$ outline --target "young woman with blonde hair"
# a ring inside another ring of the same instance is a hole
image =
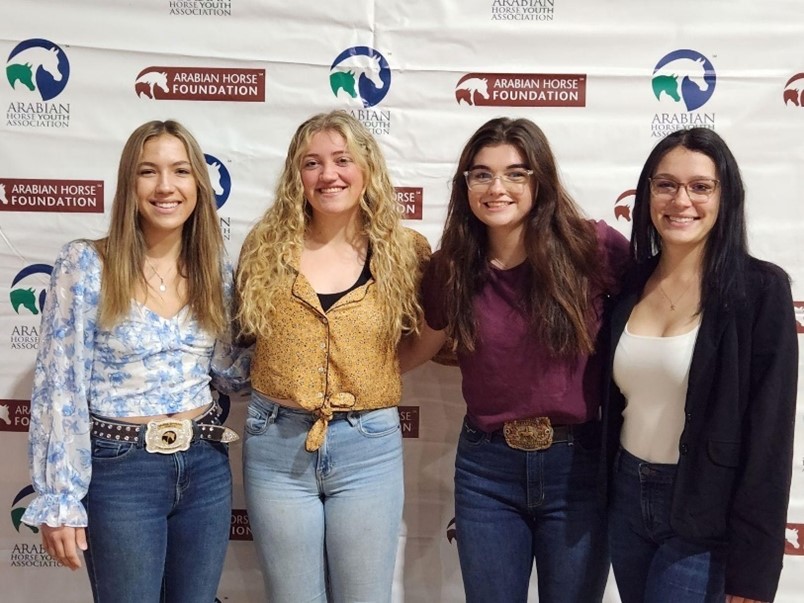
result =
[[[211,372],[217,387],[227,391],[244,385],[249,361],[228,344],[229,304],[233,291],[231,268],[225,260],[213,195],[202,152],[192,135],[176,121],[151,121],[137,128],[127,140],[121,157],[108,237],[97,241],[79,240],[64,245],[55,263],[43,315],[31,403],[30,448],[32,479],[37,495],[27,509],[22,521],[40,527],[47,553],[73,570],[80,567],[79,551],[83,549],[95,602],[138,603],[213,601],[227,548],[231,508],[231,480],[226,443],[237,437],[219,422],[220,409],[210,395]]]
[[[416,295],[421,265],[429,255],[429,245],[421,235],[403,227],[380,147],[358,120],[341,110],[314,116],[299,126],[291,142],[273,204],[245,240],[238,269],[239,321],[244,336],[257,339],[252,372],[253,396],[248,412],[244,450],[244,480],[250,522],[262,567],[268,600],[278,603],[304,601],[390,601],[403,500],[402,445],[398,411],[401,386],[396,350],[400,337],[418,329],[421,311]]]

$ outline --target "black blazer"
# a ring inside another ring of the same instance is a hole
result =
[[[750,257],[745,267],[746,299],[728,300],[726,305],[706,305],[692,356],[685,406],[685,425],[679,441],[679,459],[671,508],[671,526],[681,536],[700,543],[727,546],[726,593],[769,602],[775,595],[782,566],[787,509],[791,478],[798,363],[798,346],[794,312],[788,276],[779,267]],[[611,313],[608,368],[609,386],[603,409],[604,453],[609,476],[618,447],[625,399],[611,379],[613,354],[632,310],[656,264],[656,259],[630,273]]]

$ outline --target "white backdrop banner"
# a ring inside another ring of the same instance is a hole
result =
[[[0,83],[0,446],[4,469],[0,477],[0,577],[4,601],[90,601],[87,576],[58,567],[40,547],[40,535],[19,520],[32,496],[26,454],[30,391],[44,293],[57,251],[69,239],[104,235],[120,150],[129,133],[146,120],[176,118],[190,128],[205,150],[228,251],[235,259],[246,232],[272,201],[273,189],[291,136],[300,122],[317,112],[344,107],[368,126],[384,149],[407,225],[422,232],[436,248],[446,213],[450,179],[465,140],[486,120],[501,115],[529,117],[539,124],[550,138],[568,188],[591,218],[605,220],[628,236],[634,188],[642,163],[656,140],[675,129],[698,125],[718,130],[739,160],[747,186],[750,242],[753,254],[781,265],[791,274],[800,332],[804,332],[804,206],[799,199],[804,182],[804,10],[795,0],[681,0],[672,3],[637,0],[372,0],[294,3],[277,0],[71,0],[4,0],[0,20],[0,53],[7,75]],[[464,409],[458,369],[429,363],[405,377],[401,412],[405,437],[406,499],[394,589],[395,602],[463,601],[453,525],[452,478],[455,445]],[[230,448],[236,484],[230,546],[218,601],[253,602],[265,600],[240,486],[240,446]],[[785,564],[777,601],[799,602],[804,594],[804,420],[799,410]],[[246,399],[223,399],[230,425],[242,432]],[[611,579],[605,601],[619,601]]]

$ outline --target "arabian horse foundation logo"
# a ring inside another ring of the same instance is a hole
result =
[[[332,92],[339,99],[364,108],[373,107],[380,103],[387,94],[391,83],[391,70],[388,63],[381,53],[367,46],[356,46],[347,49],[340,53],[331,65],[329,79]]]
[[[30,403],[28,400],[8,399],[0,399],[0,431],[27,432],[29,428],[30,420]]]
[[[9,54],[6,65],[6,76],[16,98],[9,106],[7,113],[7,125],[21,127],[49,127],[60,128],[69,126],[70,104],[49,102],[63,92],[70,77],[70,65],[66,54],[59,46],[48,40],[36,38],[20,42]]]
[[[636,189],[629,189],[620,194],[615,201],[613,209],[614,221],[614,227],[627,238],[630,237],[632,218],[632,214],[636,193]]]
[[[798,73],[789,78],[784,87],[783,96],[783,101],[786,106],[804,107],[804,73]]]
[[[787,523],[785,531],[785,555],[804,555],[804,524],[796,523]]]
[[[455,89],[455,94],[458,104],[474,105],[478,105],[478,94],[481,99],[489,100],[488,83],[488,77],[480,77],[473,74],[469,74],[461,78]]]
[[[797,333],[804,333],[804,301],[793,301],[794,309],[794,314],[795,316]]]
[[[687,49],[679,49],[664,56],[655,66],[651,80],[652,91],[655,98],[668,111],[655,114],[652,124],[653,137],[662,137],[676,130],[692,127],[706,127],[714,129],[714,114],[694,113],[710,100],[714,92],[717,80],[714,67],[708,58],[695,50]]]
[[[407,220],[422,220],[423,214],[423,187],[395,187],[395,199],[402,219]]]
[[[104,213],[104,181],[90,180],[20,179],[0,178],[0,211],[27,212],[84,213]]]
[[[467,73],[461,77],[455,87],[455,97],[458,105],[521,107],[586,107],[586,74]]]
[[[134,91],[140,99],[163,100],[247,102],[265,102],[265,69],[197,67],[149,66],[139,72],[134,83]]]
[[[420,420],[420,406],[399,406],[398,410],[400,417],[400,423],[403,438],[419,438]]]

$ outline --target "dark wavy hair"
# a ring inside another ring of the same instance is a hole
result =
[[[705,242],[701,278],[702,283],[700,309],[711,299],[723,303],[744,296],[744,282],[743,277],[748,257],[745,212],[745,191],[737,161],[723,139],[713,130],[705,128],[692,128],[671,133],[657,144],[648,157],[639,177],[635,200],[630,248],[632,256],[637,264],[643,264],[661,252],[662,241],[651,219],[650,210],[650,191],[649,180],[666,154],[679,147],[704,154],[713,161],[719,183],[720,202],[716,221]]]
[[[447,333],[456,350],[473,351],[475,342],[476,327],[472,300],[487,280],[489,273],[487,228],[472,212],[468,200],[468,191],[463,172],[470,169],[477,154],[484,147],[508,144],[516,148],[524,158],[528,168],[532,169],[535,194],[532,208],[526,218],[525,233],[527,288],[521,299],[522,311],[528,316],[532,333],[542,341],[556,357],[567,357],[590,352],[594,350],[595,332],[591,325],[592,293],[596,288],[607,286],[599,257],[597,237],[592,223],[587,221],[560,181],[554,156],[542,130],[529,119],[496,118],[487,122],[473,134],[463,149],[453,179],[447,217],[440,247],[446,260],[446,313],[448,318]]]

